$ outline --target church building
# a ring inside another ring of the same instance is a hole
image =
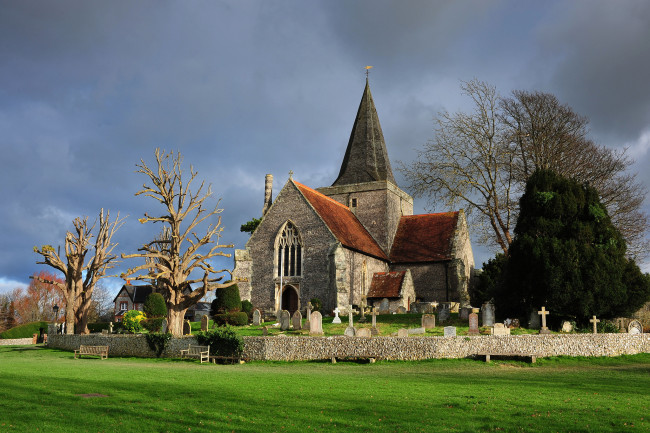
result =
[[[262,219],[243,250],[236,250],[234,277],[238,279],[241,298],[250,300],[256,308],[265,311],[304,311],[311,298],[318,298],[322,303],[322,314],[330,314],[337,307],[344,313],[350,305],[372,305],[393,311],[400,307],[409,310],[414,302],[458,302],[464,305],[469,302],[468,287],[474,264],[466,219],[462,210],[435,214],[413,215],[413,198],[396,185],[378,117],[367,80],[338,177],[330,186],[313,189],[290,177],[272,203],[272,176],[267,174]]]

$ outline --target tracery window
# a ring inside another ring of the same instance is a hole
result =
[[[277,276],[300,276],[302,269],[302,242],[296,227],[291,222],[287,222],[277,242]]]

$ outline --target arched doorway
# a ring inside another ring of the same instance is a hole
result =
[[[281,298],[281,309],[288,310],[291,315],[299,308],[298,295],[297,290],[293,286],[285,285],[283,290]]]

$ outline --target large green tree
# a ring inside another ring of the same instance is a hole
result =
[[[520,201],[520,212],[514,232],[515,236],[510,247],[504,282],[495,298],[498,310],[503,315],[526,317],[532,311],[546,305],[556,321],[568,317],[584,324],[593,314],[606,319],[629,314],[641,307],[650,297],[650,277],[642,274],[637,265],[626,257],[626,245],[622,236],[612,223],[605,207],[600,201],[598,192],[594,188],[563,177],[550,170],[538,170],[531,175],[526,185],[526,189]]]

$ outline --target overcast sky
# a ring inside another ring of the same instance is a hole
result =
[[[329,186],[337,176],[365,82],[364,66],[373,65],[369,80],[393,166],[414,159],[417,149],[432,137],[433,117],[442,109],[453,111],[468,107],[459,90],[460,81],[477,78],[495,85],[503,96],[515,89],[549,91],[591,120],[591,137],[598,143],[617,149],[627,147],[640,181],[650,187],[650,1],[477,1],[254,1],[0,1],[0,189],[0,292],[27,285],[31,274],[45,269],[31,249],[36,245],[61,245],[76,216],[96,217],[101,207],[129,218],[115,237],[118,252],[133,252],[156,233],[157,227],[137,223],[145,211],[158,212],[153,200],[134,196],[145,179],[134,171],[141,158],[152,164],[155,147],[180,151],[214,190],[214,205],[220,197],[225,229],[222,241],[242,248],[249,235],[238,231],[241,224],[261,214],[265,173],[274,174],[274,197],[293,170],[295,179],[311,187]],[[474,244],[478,266],[495,253]],[[124,282],[116,278],[107,281],[112,292]],[[416,200],[416,213],[425,212],[425,200]],[[122,263],[116,272],[138,263]],[[403,177],[396,171],[397,181],[404,187]],[[645,211],[650,213],[650,200],[645,200]]]

